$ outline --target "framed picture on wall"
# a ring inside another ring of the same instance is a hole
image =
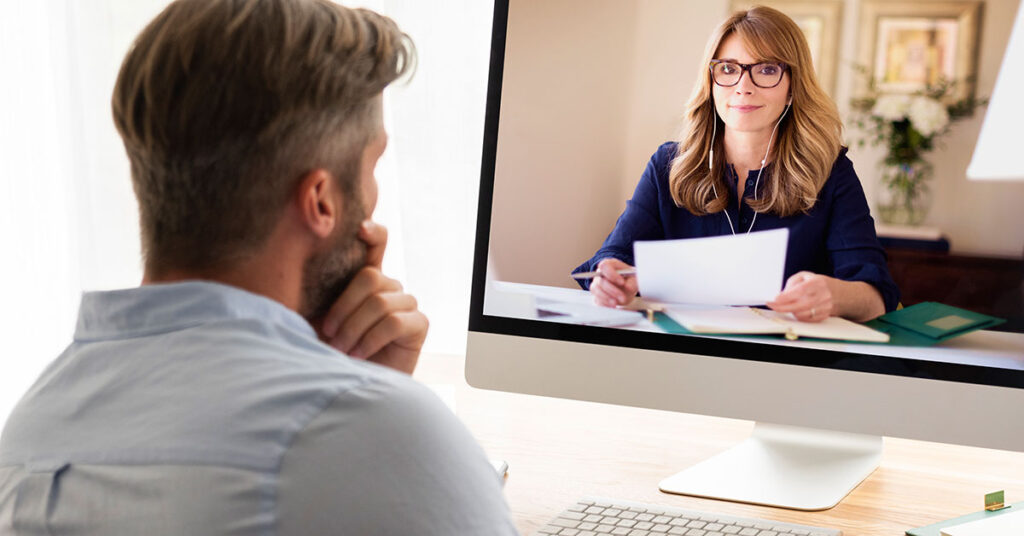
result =
[[[835,97],[836,70],[841,29],[842,0],[832,0],[803,1],[797,0],[763,0],[759,1],[731,0],[730,12],[748,9],[756,5],[763,5],[779,10],[793,19],[802,30],[808,42],[816,74],[823,89],[831,95]]]
[[[878,91],[888,93],[912,93],[944,81],[959,81],[954,97],[962,98],[973,93],[973,79],[976,67],[977,42],[981,7],[981,1],[947,1],[941,2],[915,1],[864,0],[861,9],[861,29],[858,63],[866,68]],[[868,80],[863,79],[858,82],[864,90]]]

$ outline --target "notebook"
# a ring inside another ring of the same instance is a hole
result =
[[[946,520],[933,524],[906,530],[906,536],[941,536],[943,530],[947,530],[956,526],[969,525],[976,522],[985,521],[1013,514],[1018,514],[1024,511],[1024,502],[1019,502],[1012,505],[1008,508],[994,511],[988,511],[984,510]],[[1015,535],[1024,533],[1019,531],[1009,533]],[[956,536],[964,536],[966,535],[953,533]],[[998,531],[996,534],[986,536],[999,536]]]
[[[890,335],[838,317],[831,317],[821,322],[804,322],[796,320],[792,315],[773,311],[748,307],[669,307],[664,311],[667,316],[691,332],[699,334],[722,334],[755,335],[777,334],[792,338],[800,337],[849,341],[885,343],[889,341]]]
[[[1017,509],[1017,511],[960,524],[945,527],[941,529],[941,536],[1018,536],[1024,533],[1024,509]]]

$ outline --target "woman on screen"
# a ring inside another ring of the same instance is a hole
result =
[[[597,271],[600,275],[585,285],[599,304],[611,307],[628,303],[637,292],[636,277],[617,273],[633,264],[634,241],[705,237],[786,228],[790,230],[783,291],[767,306],[777,311],[793,313],[801,321],[821,321],[833,315],[864,322],[896,308],[900,293],[887,270],[886,257],[878,241],[863,190],[840,139],[842,126],[836,106],[817,83],[807,42],[798,26],[789,17],[771,8],[759,7],[733,14],[711,36],[686,115],[688,121],[679,141],[662,144],[651,158],[630,202],[599,251],[573,272]]]

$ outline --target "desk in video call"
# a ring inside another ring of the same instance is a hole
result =
[[[911,347],[903,346],[803,340],[789,341],[782,338],[774,339],[758,339],[759,343],[801,347],[882,356],[911,358],[939,362],[967,364],[1020,370],[1024,370],[1024,333],[993,331],[984,330],[969,333],[929,347]],[[536,300],[549,300],[568,303],[591,304],[592,300],[588,292],[582,290],[529,284],[500,282],[501,291],[532,296]],[[620,328],[608,328],[661,332],[660,328],[645,319],[634,324]]]

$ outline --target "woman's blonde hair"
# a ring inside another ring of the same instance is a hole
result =
[[[726,208],[727,198],[715,196],[715,190],[726,193],[723,135],[713,139],[714,121],[721,123],[714,106],[709,65],[723,40],[734,33],[759,60],[782,62],[789,66],[792,106],[780,124],[771,150],[773,169],[766,177],[763,193],[747,203],[757,212],[772,213],[784,218],[811,209],[840,151],[842,124],[835,104],[819,85],[814,72],[808,44],[797,24],[786,15],[772,8],[757,6],[749,10],[736,12],[720,25],[709,39],[698,79],[687,107],[686,124],[681,134],[676,156],[672,162],[669,177],[670,190],[676,204],[696,215],[716,213]],[[709,164],[709,151],[713,146],[719,157]],[[717,130],[724,131],[724,124],[718,124]]]

